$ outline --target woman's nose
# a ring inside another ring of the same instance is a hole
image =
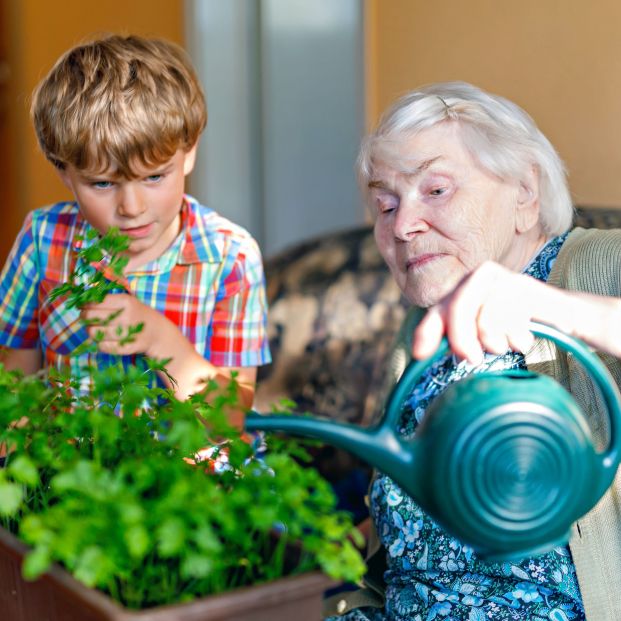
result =
[[[395,238],[402,241],[409,241],[412,237],[418,233],[427,231],[430,228],[424,216],[424,208],[417,199],[407,198],[403,198],[397,210],[393,224]]]
[[[133,184],[127,183],[122,186],[118,196],[119,197],[117,211],[121,216],[130,218],[135,217],[141,214],[145,211],[145,204],[140,192]]]

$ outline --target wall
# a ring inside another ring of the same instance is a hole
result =
[[[9,28],[5,8],[0,1],[0,169],[2,176],[2,181],[0,185],[0,205],[3,216],[3,230],[8,225],[12,231],[13,211],[12,207],[15,203],[16,187],[11,142],[13,133],[11,127],[11,104],[12,98],[10,68],[8,60],[8,39],[5,35]],[[0,234],[0,260],[4,258],[11,241],[3,238]]]
[[[365,219],[357,186],[354,164],[364,126],[362,0],[187,0],[187,43],[205,87],[210,118],[200,149],[190,191],[225,216],[248,228],[259,242],[266,257],[300,241],[359,224]]]
[[[469,0],[446,0],[440,3],[423,0],[359,0],[365,5],[366,124],[375,124],[379,114],[394,98],[419,84],[437,80],[466,79],[515,100],[531,113],[559,150],[569,168],[571,185],[577,203],[599,206],[621,206],[621,151],[616,144],[621,131],[621,39],[617,32],[621,19],[621,4],[616,0],[599,0],[596,4],[578,0]],[[184,0],[64,0],[61,4],[40,0],[0,0],[0,164],[4,173],[0,191],[3,219],[0,231],[0,259],[4,257],[27,211],[68,195],[39,151],[28,118],[28,101],[31,90],[61,52],[93,32],[120,31],[163,36],[182,43]],[[10,71],[8,81],[3,60]]]
[[[398,96],[418,85],[436,81],[462,79],[514,100],[529,112],[559,151],[568,168],[574,199],[578,204],[621,207],[621,113],[621,38],[618,33],[621,22],[621,3],[616,0],[589,2],[582,0],[482,0],[430,2],[426,0],[367,0],[367,122],[374,125],[379,114]]]
[[[80,0],[64,0],[58,3],[45,0],[0,0],[0,24],[3,44],[0,49],[3,54],[0,60],[6,62],[10,75],[3,94],[4,121],[3,152],[9,155],[9,170],[5,177],[5,188],[0,196],[3,203],[3,226],[0,232],[0,253],[3,260],[26,213],[39,206],[68,197],[67,191],[58,179],[53,169],[40,152],[28,117],[29,97],[35,85],[46,73],[60,54],[68,48],[93,34],[114,32],[161,36],[179,43],[183,42],[183,0],[99,0],[95,2]]]

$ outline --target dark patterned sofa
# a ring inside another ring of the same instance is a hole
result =
[[[406,306],[376,247],[371,227],[365,226],[304,242],[265,261],[269,307],[269,333],[273,362],[259,371],[256,409],[266,412],[283,397],[295,402],[297,411],[306,411],[367,426],[380,413],[382,377],[387,354],[405,313]],[[325,447],[316,453],[316,465],[333,483],[344,507],[353,511],[357,518],[364,517],[365,510],[362,499],[366,491],[368,469],[352,457],[331,447]],[[578,208],[575,226],[603,228],[621,228],[621,210]]]

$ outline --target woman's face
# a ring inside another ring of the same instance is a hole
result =
[[[538,204],[536,188],[529,188],[517,181],[504,182],[482,168],[470,155],[462,144],[459,127],[455,122],[434,126],[404,141],[400,151],[407,173],[399,172],[387,165],[376,165],[369,186],[371,201],[375,214],[375,237],[380,251],[402,291],[413,304],[428,307],[438,302],[456,286],[460,280],[486,260],[492,260],[519,272],[545,240],[538,222]]]

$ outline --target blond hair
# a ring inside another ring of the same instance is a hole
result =
[[[180,47],[168,41],[131,36],[114,35],[80,45],[66,52],[36,88],[33,94],[31,114],[39,143],[47,159],[60,169],[72,165],[82,171],[101,172],[113,169],[117,175],[134,178],[133,165],[156,166],[168,161],[178,149],[189,150],[197,141],[206,124],[207,115],[204,95],[189,57]]]

